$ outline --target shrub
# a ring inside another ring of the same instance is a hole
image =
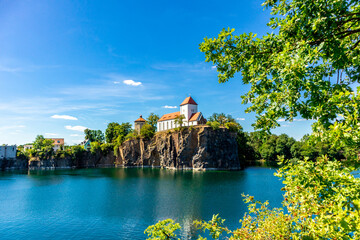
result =
[[[140,133],[141,137],[148,139],[150,139],[154,136],[155,132],[155,131],[154,127],[149,124],[146,124],[141,128]]]
[[[106,155],[107,154],[114,148],[114,144],[110,143],[104,143],[100,145],[102,154]]]
[[[96,142],[91,142],[91,147],[90,151],[93,155],[94,154],[101,152],[101,147],[100,143],[95,141]]]
[[[242,129],[241,125],[235,122],[227,122],[226,124],[225,122],[225,126],[228,130],[229,128],[229,131],[233,132],[237,132],[241,130],[242,130]]]
[[[208,121],[210,122],[205,123],[212,128],[214,130],[215,130],[219,129],[220,125],[220,123],[215,121],[213,122],[212,122]]]

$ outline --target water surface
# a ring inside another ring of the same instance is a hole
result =
[[[182,224],[183,230],[180,235],[185,238],[191,238],[191,234],[195,231],[191,224],[193,220],[199,219],[209,220],[213,214],[217,214],[226,219],[226,223],[231,228],[239,227],[239,220],[247,209],[243,202],[242,193],[253,195],[257,199],[262,201],[269,200],[272,207],[280,207],[282,199],[281,191],[282,183],[277,177],[273,176],[275,169],[258,167],[251,167],[241,171],[232,172],[222,171],[194,172],[190,171],[179,171],[147,168],[59,170],[53,171],[34,171],[23,173],[0,172],[0,239],[145,239],[144,229],[160,220],[171,218]]]

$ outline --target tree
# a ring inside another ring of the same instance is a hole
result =
[[[360,102],[360,86],[355,93],[352,87],[356,83],[360,83],[360,2],[356,0],[265,0],[264,6],[271,9],[274,16],[268,23],[273,32],[256,39],[256,34],[246,33],[236,36],[233,29],[223,30],[216,39],[206,38],[200,46],[201,51],[205,53],[206,61],[211,62],[217,66],[219,82],[223,83],[234,77],[237,72],[241,73],[243,84],[250,84],[250,90],[242,96],[243,102],[252,104],[245,112],[255,112],[257,116],[254,128],[268,131],[279,126],[277,121],[280,117],[292,122],[297,117],[315,120],[309,143],[323,142],[333,149],[343,149],[348,161],[334,161],[326,156],[321,156],[315,161],[311,161],[307,158],[295,164],[282,159],[284,166],[280,168],[277,175],[284,180],[285,190],[283,205],[286,210],[266,211],[266,206],[256,207],[257,203],[250,199],[250,214],[246,214],[242,221],[242,228],[232,231],[233,239],[360,239],[360,179],[351,174],[359,162],[360,132],[359,116]],[[207,230],[213,229],[208,225]]]
[[[206,38],[200,46],[200,50],[205,53],[206,61],[215,64],[219,73],[219,82],[223,83],[234,77],[237,72],[241,72],[243,84],[250,84],[250,90],[242,96],[244,103],[252,103],[246,112],[254,112],[258,115],[254,125],[256,129],[269,130],[280,125],[276,122],[280,117],[292,122],[297,117],[315,120],[313,127],[315,141],[326,138],[330,140],[332,147],[348,147],[348,157],[357,158],[356,153],[360,145],[358,121],[359,117],[360,89],[355,92],[350,85],[360,82],[360,2],[355,0],[321,0],[317,1],[309,0],[294,0],[290,1],[266,0],[263,5],[267,8],[271,8],[273,16],[268,24],[273,33],[269,33],[258,39],[254,33],[244,33],[240,35],[234,35],[234,29],[225,29],[214,39]]]
[[[105,138],[107,143],[111,143],[115,141],[118,134],[118,130],[120,126],[120,124],[116,122],[112,122],[108,124],[105,133]]]
[[[185,116],[181,114],[180,116],[179,114],[179,116],[175,118],[175,124],[178,124],[181,128],[184,122]]]
[[[39,157],[41,159],[46,159],[51,158],[54,154],[54,148],[53,150],[54,145],[53,144],[53,140],[44,138],[43,135],[37,135],[37,136],[33,144],[33,149],[35,150],[31,151],[34,153],[31,155]]]
[[[120,144],[125,141],[126,136],[131,132],[132,132],[132,125],[128,122],[124,123],[120,124],[120,125],[117,132],[117,138],[116,140],[118,144]]]
[[[236,121],[230,114],[226,115],[223,113],[213,113],[208,119],[209,122],[216,122],[220,123],[221,126],[225,126],[226,123],[231,123],[229,122],[236,123]]]
[[[145,138],[147,139],[151,139],[154,135],[155,134],[155,130],[153,126],[147,123],[143,125],[140,131],[140,135]]]
[[[151,125],[154,129],[156,132],[157,128],[157,122],[160,118],[159,116],[153,113],[151,113],[147,119],[146,118],[147,124]]]
[[[85,139],[87,139],[91,142],[96,142],[94,141],[101,143],[103,143],[105,139],[104,135],[101,130],[95,130],[85,129],[84,132],[85,135]]]

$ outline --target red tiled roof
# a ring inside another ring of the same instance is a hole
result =
[[[196,121],[200,115],[201,113],[202,112],[198,112],[193,114],[192,115],[189,120],[189,122]]]
[[[185,100],[179,105],[181,106],[187,104],[199,105],[193,100],[193,97],[192,99],[190,95],[189,97],[185,98]]]
[[[64,138],[45,138],[48,139],[53,140],[53,144],[56,145],[64,145]]]
[[[142,115],[139,116],[141,117],[134,121],[137,122],[146,122],[146,120],[142,118]]]
[[[163,115],[158,121],[158,122],[168,120],[174,119],[179,116],[180,116],[180,112],[173,112],[175,113],[171,113]]]

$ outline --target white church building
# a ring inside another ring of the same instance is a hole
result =
[[[180,110],[179,112],[175,112],[163,115],[158,121],[157,124],[157,131],[162,131],[172,129],[180,126],[181,125],[175,123],[175,119],[181,115],[185,116],[184,117],[182,126],[193,126],[206,123],[206,119],[203,116],[201,112],[198,112],[198,105],[194,100],[192,97],[187,97],[180,105]]]

